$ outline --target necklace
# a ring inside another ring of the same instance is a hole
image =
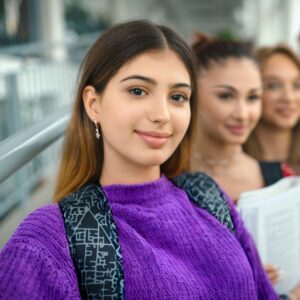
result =
[[[242,148],[239,148],[231,157],[222,159],[217,159],[205,157],[199,153],[194,153],[193,156],[196,160],[202,162],[205,166],[205,171],[210,175],[214,176],[219,175],[219,176],[228,174],[228,167],[235,161],[242,152]],[[219,166],[224,168],[225,169],[221,170],[215,168]]]

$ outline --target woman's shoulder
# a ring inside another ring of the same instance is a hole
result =
[[[26,223],[35,220],[40,220],[40,219],[46,222],[47,224],[49,221],[53,221],[54,219],[58,219],[58,220],[62,218],[59,207],[58,203],[50,203],[40,207],[29,213],[22,223]]]
[[[14,233],[8,242],[6,247],[10,247],[14,245],[18,245],[23,247],[38,248],[48,248],[51,252],[58,249],[65,248],[65,244],[67,243],[65,230],[63,218],[59,207],[57,203],[52,203],[39,208],[32,212],[23,220]]]
[[[39,208],[30,213],[23,221],[20,225],[18,229],[20,231],[24,230],[25,229],[33,229],[33,228],[38,230],[38,228],[42,229],[51,230],[49,231],[55,230],[56,226],[58,226],[64,223],[63,222],[62,216],[60,212],[59,205],[56,203],[50,203]]]
[[[230,199],[212,178],[206,174],[201,172],[193,172],[191,173],[185,173],[178,176],[173,179],[173,182],[180,188],[185,191],[191,201],[201,208],[205,210],[213,216],[222,224],[228,228],[231,232],[235,232],[235,226],[231,214],[230,214],[232,205]]]
[[[63,220],[58,204],[49,204],[38,209],[29,214],[17,229],[0,253],[0,295],[7,299],[80,299],[79,295],[76,275],[71,257]]]

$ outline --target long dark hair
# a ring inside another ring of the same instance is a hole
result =
[[[92,123],[88,117],[83,104],[82,95],[84,88],[88,85],[93,86],[98,93],[102,93],[110,80],[124,64],[138,55],[153,50],[159,51],[168,48],[175,52],[184,64],[189,73],[192,87],[192,94],[190,103],[191,109],[191,120],[187,131],[182,141],[171,157],[161,166],[161,170],[166,176],[171,177],[188,170],[192,139],[195,126],[197,100],[195,98],[197,93],[195,64],[194,57],[192,52],[184,40],[177,35],[174,31],[165,26],[159,26],[145,20],[136,20],[117,25],[105,32],[94,44],[90,49],[85,58],[81,67],[81,74],[72,115],[68,130],[66,135],[54,197],[54,201],[58,201],[68,194],[79,188],[85,184],[100,178],[103,164],[103,147],[102,140],[95,139],[94,134],[94,128]]]

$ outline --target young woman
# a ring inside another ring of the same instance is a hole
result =
[[[214,39],[198,33],[193,49],[197,58],[198,66],[198,102],[199,106],[198,133],[197,143],[194,149],[191,167],[194,171],[201,171],[211,175],[236,203],[241,192],[262,188],[268,184],[268,179],[264,171],[264,166],[243,151],[242,147],[251,132],[255,127],[261,115],[261,104],[262,84],[258,66],[249,49],[241,43]],[[280,274],[274,266],[266,264],[265,268],[271,281],[275,284],[280,278]]]
[[[186,43],[167,27],[155,25],[146,21],[133,21],[113,27],[101,36],[87,54],[83,66],[75,104],[64,147],[55,195],[56,204],[49,205],[34,212],[22,223],[0,254],[0,298],[6,299],[153,299],[278,299],[264,272],[252,241],[230,201],[210,178],[202,174],[179,174],[188,169],[192,137],[195,129],[196,107],[196,76],[192,54]]]
[[[262,104],[261,98],[262,92],[262,86],[260,74],[256,61],[251,52],[246,46],[240,43],[215,39],[199,34],[198,39],[193,46],[194,52],[198,60],[198,82],[199,122],[198,143],[194,149],[193,154],[192,169],[204,171],[213,177],[236,202],[242,192],[260,188],[271,183],[265,171],[265,164],[260,163],[243,151],[242,146],[256,126],[261,116]],[[292,170],[286,169],[281,177],[295,174]]]
[[[300,110],[300,61],[296,54],[289,48],[283,45],[279,45],[272,48],[262,48],[258,50],[257,55],[263,81],[263,92],[262,96],[263,104],[262,117],[249,139],[245,145],[245,151],[260,161],[273,162],[286,162],[290,165],[300,174]],[[287,169],[283,163],[283,170]]]

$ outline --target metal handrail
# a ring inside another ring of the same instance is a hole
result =
[[[16,133],[10,137],[0,142],[0,183],[4,181],[41,152],[61,137],[65,133],[70,117],[70,109],[68,108],[54,114],[29,128],[23,130]]]

